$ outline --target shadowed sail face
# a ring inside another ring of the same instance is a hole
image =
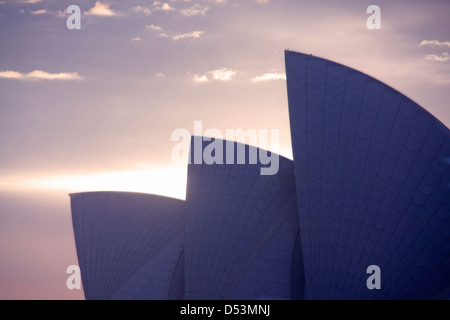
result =
[[[450,285],[450,246],[449,241],[450,219],[450,136],[447,128],[424,109],[394,89],[356,70],[317,57],[286,51],[286,65],[289,107],[298,207],[306,280],[306,299],[414,299],[431,298]],[[382,290],[368,290],[366,268],[371,265],[377,265],[381,268]]]
[[[275,175],[261,175],[261,163],[258,158],[255,164],[198,164],[190,164],[188,170],[188,187],[186,201],[186,232],[185,236],[186,272],[186,299],[253,299],[298,299],[303,297],[303,267],[301,255],[295,187],[292,161],[279,156],[279,172]],[[213,143],[222,145],[225,151],[226,141],[216,139],[206,142],[200,137],[193,137],[191,145],[201,145],[203,150]],[[254,147],[245,146],[245,158],[249,159],[250,154],[259,150]],[[237,163],[237,150],[244,145],[237,143],[230,143],[234,148],[234,163]],[[223,163],[226,158],[225,152],[223,156]]]
[[[82,275],[83,286],[86,299],[181,299],[184,285],[183,273],[177,272],[177,266],[183,269],[182,256],[184,248],[184,218],[182,210],[184,202],[180,200],[146,194],[119,192],[94,192],[88,193],[71,194],[71,202],[74,231],[79,262]]]

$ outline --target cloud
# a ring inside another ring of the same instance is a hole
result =
[[[38,9],[40,10],[31,11],[30,13],[33,15],[39,15],[46,14],[47,12],[47,10],[45,9]]]
[[[18,4],[30,4],[41,3],[44,1],[42,0],[14,0],[16,1],[11,1],[11,3]],[[0,4],[5,4],[8,2],[4,1],[0,1]]]
[[[266,73],[260,76],[254,77],[252,80],[252,82],[256,83],[260,82],[264,82],[276,80],[286,80],[286,74],[282,73],[279,73],[274,72],[270,73]]]
[[[237,74],[236,70],[227,68],[221,68],[211,71],[210,71],[205,74],[194,74],[193,76],[189,76],[190,78],[191,79],[198,83],[203,83],[208,82],[213,80],[218,81],[228,81],[232,80],[235,75]]]
[[[170,11],[174,11],[175,9],[167,3],[163,3],[159,1],[154,1],[153,3],[153,7],[155,10],[166,11],[166,12]]]
[[[193,32],[182,34],[175,35],[171,38],[175,40],[188,39],[188,38],[195,39],[199,39],[204,32],[205,31],[191,31]]]
[[[110,4],[106,3],[103,3],[99,1],[97,1],[94,6],[94,7],[84,13],[88,15],[107,16],[115,16],[118,14],[110,9],[109,10]]]
[[[205,31],[194,31],[187,33],[179,34],[175,34],[171,32],[164,32],[163,28],[159,26],[151,24],[152,25],[146,25],[146,28],[151,30],[154,31],[158,32],[158,36],[164,38],[169,38],[169,37],[176,41],[184,39],[197,39],[201,38],[201,37],[204,32]]]
[[[160,78],[164,78],[162,79],[166,78],[166,75],[165,74],[160,72],[161,73],[157,73],[156,72],[155,77]]]
[[[56,16],[61,17],[66,17],[66,11],[64,10],[57,10],[56,12]]]
[[[194,82],[201,83],[205,83],[209,81],[208,77],[205,75],[198,75],[196,74],[191,77],[194,81]]]
[[[208,72],[212,75],[213,80],[226,81],[230,81],[236,75],[236,71],[232,69],[223,68]]]
[[[157,32],[158,37],[165,38],[172,37],[171,35],[163,31],[163,28],[159,26],[151,24],[152,25],[146,25],[146,28],[151,30]]]
[[[205,15],[206,13],[209,9],[209,7],[200,5],[199,4],[195,4],[195,5],[189,8],[184,9],[180,10],[180,13],[183,15],[188,16],[201,15]]]
[[[12,71],[0,71],[0,78],[13,79],[19,79],[23,78],[23,76],[20,72]]]
[[[450,47],[450,41],[447,41],[441,42],[437,40],[423,40],[419,45],[419,47],[426,46],[445,46]]]
[[[130,42],[138,42],[142,40],[140,37],[137,37],[130,39]]]
[[[203,75],[195,74],[189,77],[195,82],[200,83],[205,83],[213,80],[218,81],[230,81],[237,74],[236,70],[227,68],[221,68],[211,71],[207,72],[207,74],[201,74]]]
[[[144,13],[145,15],[149,15],[151,14],[151,10],[149,8],[138,5],[138,6],[133,7],[133,9],[135,12]]]
[[[425,57],[426,60],[432,60],[440,62],[444,62],[450,59],[450,58],[447,52],[443,52],[440,56],[434,54],[430,54]]]
[[[162,31],[162,27],[151,24],[152,25],[146,25],[146,28],[151,29],[149,30]]]
[[[175,9],[168,4],[169,3],[165,3],[161,6],[161,10],[166,11],[172,11]]]
[[[63,81],[76,80],[80,80],[83,78],[76,73],[50,73],[45,71],[39,70],[35,70],[29,73],[25,74],[20,72],[14,71],[8,70],[10,71],[0,71],[0,78],[9,79],[13,79],[25,81],[28,80],[59,80]]]

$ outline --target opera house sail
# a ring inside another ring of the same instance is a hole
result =
[[[291,131],[299,218],[305,269],[306,299],[398,299],[431,298],[450,285],[450,187],[450,130],[416,103],[383,83],[351,68],[313,56],[287,51],[285,55]],[[366,270],[369,265],[378,265],[382,271],[382,290],[368,290],[365,284],[367,277]]]
[[[290,299],[303,297],[303,269],[292,161],[281,157],[278,175],[268,176],[260,175],[261,164],[225,165],[190,164],[188,168],[188,192],[186,201],[145,194],[117,192],[99,192],[71,194],[72,212],[76,243],[86,299]],[[204,142],[201,137],[193,137],[192,142],[200,143],[203,150],[216,141]],[[244,146],[248,155],[254,147]],[[239,143],[231,143],[237,151]],[[219,141],[225,145],[226,141]]]
[[[182,255],[184,248],[184,217],[182,213],[183,202],[180,200],[145,194],[118,192],[92,192],[86,193],[71,194],[71,201],[75,240],[82,277],[83,287],[86,299],[182,299],[182,290],[179,286],[183,283],[183,272],[176,272],[182,265]]]
[[[229,155],[223,154],[223,161],[212,164],[194,162],[188,165],[187,194],[185,201],[153,195],[121,192],[92,192],[71,194],[72,215],[76,246],[86,299],[232,300],[287,299],[450,299],[450,130],[432,115],[413,101],[387,85],[359,71],[315,56],[286,51],[285,56],[293,161],[279,156],[279,171],[273,175],[262,175],[262,160],[251,164],[228,164]],[[191,137],[191,159],[196,145],[203,151],[215,144],[245,150],[246,155],[263,150],[231,141]],[[381,281],[376,288],[369,286],[370,271],[378,267]]]
[[[265,299],[289,299],[303,295],[303,281],[297,276],[302,274],[301,247],[299,243],[298,220],[294,177],[292,161],[279,156],[280,167],[277,175],[260,175],[260,164],[212,164],[190,164],[188,168],[188,179],[185,218],[186,289],[185,298],[191,300],[225,299],[229,300],[244,299],[260,300]],[[193,137],[192,144],[201,143],[204,150],[211,142],[204,142],[201,137]],[[245,146],[247,156],[258,148]],[[218,140],[224,147],[226,142]]]

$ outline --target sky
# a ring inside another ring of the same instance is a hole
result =
[[[171,140],[172,131],[181,128],[194,132],[194,121],[202,121],[204,129],[278,129],[281,143],[270,149],[292,159],[283,50],[289,49],[325,58],[362,71],[393,87],[425,108],[448,127],[450,123],[449,101],[450,97],[450,1],[446,0],[315,0],[182,0],[148,1],[3,0],[0,6],[0,299],[83,299],[82,290],[68,290],[66,286],[66,266],[77,264],[68,193],[101,190],[155,193],[184,199],[187,165],[173,163],[170,152],[176,143]],[[81,30],[69,30],[65,24],[70,15],[66,10],[72,4],[81,8]],[[366,24],[370,4],[381,8],[381,30],[369,30]]]

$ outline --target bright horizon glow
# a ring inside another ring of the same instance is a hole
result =
[[[187,166],[155,167],[145,169],[140,169],[124,171],[100,172],[101,173],[70,175],[62,175],[46,176],[33,179],[12,179],[6,183],[0,184],[0,188],[14,189],[21,188],[43,190],[52,190],[63,191],[71,193],[85,192],[104,191],[136,192],[153,194],[185,200],[187,179]]]
[[[102,172],[86,174],[58,175],[49,175],[32,178],[28,178],[7,177],[0,181],[0,190],[8,190],[21,191],[19,190],[63,191],[69,193],[92,192],[97,192],[108,191],[146,193],[169,197],[184,200],[186,199],[187,181],[187,164],[180,165],[143,167],[135,170],[113,171]],[[292,149],[279,147],[278,150],[270,150],[288,159],[293,160]],[[257,145],[253,147],[261,147]]]
[[[131,192],[152,194],[184,200],[186,199],[188,163],[184,163],[177,165],[169,164],[159,165],[161,166],[151,165],[137,164],[135,169],[119,171],[109,171],[84,174],[32,175],[34,177],[20,177],[16,176],[2,177],[0,184],[0,190],[17,191],[27,191],[31,190],[44,191],[61,191],[69,193],[96,192]],[[239,141],[235,138],[233,142],[238,142],[258,148],[266,149],[290,160],[293,160],[293,155],[290,147],[282,147],[279,145],[275,148],[265,148],[257,143],[256,145],[251,144],[250,141]]]

